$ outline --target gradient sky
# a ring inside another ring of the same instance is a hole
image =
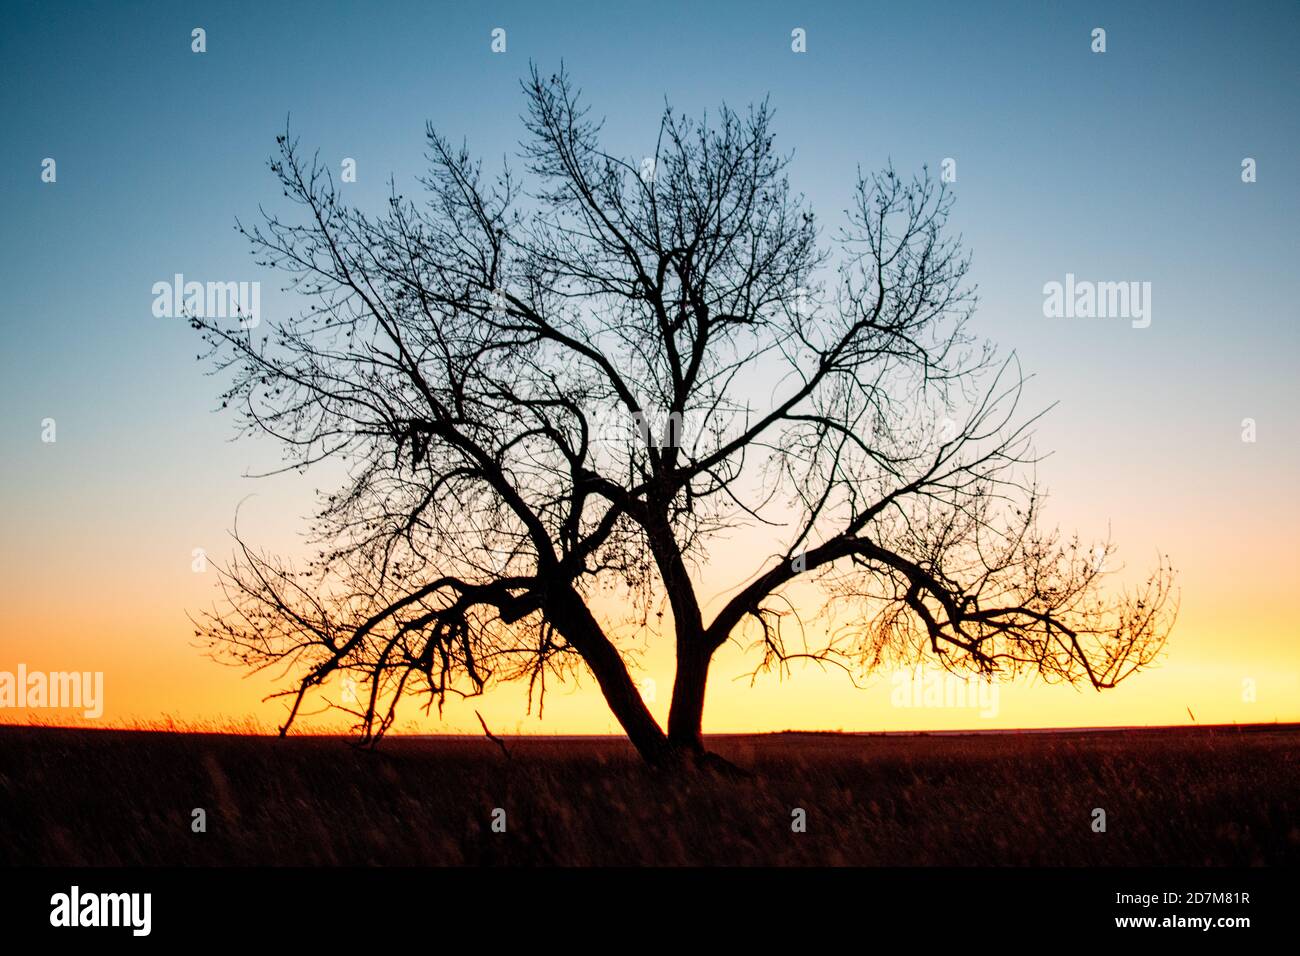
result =
[[[961,709],[893,707],[888,674],[857,691],[838,675],[807,671],[749,686],[745,659],[724,650],[712,671],[705,731],[1158,724],[1300,720],[1300,641],[1291,604],[1300,576],[1300,421],[1296,177],[1300,8],[1293,2],[1242,4],[645,4],[223,3],[6,4],[0,16],[4,280],[0,285],[0,490],[4,505],[0,566],[0,669],[104,670],[107,721],[278,719],[278,706],[258,703],[269,683],[208,662],[193,648],[186,614],[212,602],[215,576],[190,571],[194,547],[224,558],[237,504],[242,533],[273,550],[294,552],[319,479],[241,477],[278,459],[270,444],[232,441],[233,421],[213,412],[218,385],[195,360],[198,340],[181,320],[153,317],[151,286],[180,272],[195,280],[261,280],[264,317],[295,307],[276,276],[255,267],[233,224],[281,198],[265,165],[285,120],[336,169],[345,155],[359,166],[348,196],[370,210],[381,204],[390,172],[408,190],[421,170],[425,120],[490,160],[515,151],[528,60],[552,71],[562,58],[606,128],[611,149],[636,157],[650,151],[664,97],[685,113],[772,96],[779,144],[796,152],[790,176],[830,228],[849,199],[855,169],[957,161],[955,223],[972,255],[982,301],[973,328],[1017,353],[1034,378],[1028,405],[1060,404],[1038,430],[1050,523],[1119,542],[1121,559],[1140,571],[1167,552],[1180,572],[1182,615],[1160,666],[1107,694],[1030,685],[1002,686],[996,718]],[[521,694],[509,689],[406,729],[477,732],[476,708],[498,732],[616,732],[591,679],[551,695],[544,723],[524,716]],[[1042,286],[1069,273],[1091,280],[1152,282],[1152,322],[1044,318]],[[665,641],[638,673],[657,682],[656,714],[666,714],[672,652]],[[730,581],[750,573],[735,554],[715,564]],[[0,719],[64,719],[66,713],[0,711]],[[190,29],[207,29],[208,53],[190,53]],[[791,53],[790,30],[807,29],[808,53]],[[507,29],[507,53],[489,51],[492,28]],[[1107,29],[1107,53],[1090,52],[1092,28]],[[1242,158],[1257,160],[1258,182],[1241,182]],[[40,182],[43,158],[57,160],[57,183]],[[57,443],[40,441],[44,418],[57,420]],[[1245,417],[1257,420],[1257,442],[1240,440]]]

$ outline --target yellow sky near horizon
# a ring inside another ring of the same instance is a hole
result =
[[[1181,600],[1179,620],[1157,666],[1104,693],[1022,679],[987,689],[944,685],[936,672],[878,671],[855,686],[839,669],[795,663],[790,676],[750,675],[759,658],[732,644],[718,653],[711,673],[704,723],[705,733],[791,730],[865,731],[1016,728],[1282,722],[1300,721],[1300,656],[1284,592],[1253,571],[1242,555],[1226,554],[1227,565],[1192,551],[1182,563],[1174,546]],[[104,671],[104,726],[247,722],[273,730],[283,717],[284,704],[261,699],[290,682],[215,664],[197,650],[186,612],[198,612],[213,599],[214,574],[191,572],[188,543],[180,532],[158,528],[139,534],[117,565],[108,567],[95,553],[90,538],[51,531],[35,549],[32,561],[4,568],[11,587],[21,587],[22,600],[10,600],[0,670]],[[549,685],[543,720],[528,715],[523,687],[505,684],[476,699],[449,698],[442,718],[422,715],[419,700],[404,703],[393,732],[481,734],[477,713],[498,733],[604,734],[621,732],[588,674],[573,682]],[[666,721],[673,669],[671,638],[650,641],[633,670],[660,722]],[[720,585],[706,596],[742,581],[753,569],[753,551],[723,544],[706,574]],[[271,498],[241,510],[241,530],[260,527],[288,539],[299,525],[285,516],[284,503]],[[0,709],[0,723],[83,723],[73,711]],[[338,730],[341,714],[308,714],[295,728],[301,732]],[[218,543],[210,548],[213,561],[229,550]],[[1274,561],[1273,573],[1286,573],[1286,561]],[[1129,567],[1146,570],[1136,557]]]
[[[1039,471],[1050,490],[1044,524],[1078,531],[1085,542],[1112,537],[1127,575],[1142,576],[1166,553],[1177,571],[1181,615],[1158,665],[1107,692],[1043,685],[1027,680],[999,685],[996,706],[899,706],[899,680],[891,673],[876,674],[859,690],[841,672],[796,664],[786,681],[769,674],[748,680],[758,658],[729,645],[714,659],[704,717],[705,733],[798,729],[847,731],[1184,724],[1300,721],[1300,636],[1290,602],[1300,570],[1300,509],[1295,500],[1293,451],[1275,436],[1251,446],[1227,428],[1202,472],[1173,467],[1167,449],[1182,437],[1131,423],[1122,444],[1108,421],[1049,416],[1040,427],[1040,446],[1058,449]],[[201,612],[217,598],[215,573],[191,571],[192,549],[203,546],[214,564],[229,558],[233,516],[246,539],[273,554],[297,554],[315,487],[332,487],[327,473],[243,481],[239,474],[265,469],[275,450],[262,443],[229,443],[228,420],[206,420],[202,459],[168,458],[159,446],[167,431],[137,449],[73,431],[33,459],[15,462],[9,479],[30,490],[8,516],[6,548],[0,549],[0,670],[104,671],[104,724],[253,721],[272,729],[282,720],[284,704],[262,699],[286,684],[212,663],[196,649],[188,614]],[[543,721],[528,715],[522,687],[504,686],[469,702],[449,698],[444,714],[423,717],[415,701],[402,706],[395,731],[481,734],[477,711],[495,732],[557,734],[620,732],[589,675],[575,686],[551,684]],[[709,615],[719,606],[708,601],[751,577],[771,543],[720,541],[701,575],[700,593]],[[653,713],[666,721],[673,669],[672,639],[652,641],[633,674],[654,684]],[[0,709],[0,722],[72,721],[71,711]],[[189,428],[200,407],[173,409],[176,429]],[[328,715],[303,719],[302,731],[336,726]],[[1108,440],[1109,458],[1100,461],[1091,451]],[[88,476],[82,465],[100,461],[101,471]]]

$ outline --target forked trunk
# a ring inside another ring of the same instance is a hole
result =
[[[682,771],[704,771],[735,779],[748,779],[752,774],[705,750],[702,739],[701,726],[710,654],[699,650],[679,656],[669,719],[669,730],[666,736],[645,707],[639,693],[618,660],[618,669],[623,678],[601,683],[607,701],[634,745],[647,764],[659,770]]]
[[[726,763],[705,753],[701,734],[703,707],[711,652],[706,649],[703,633],[679,635],[677,668],[666,735],[650,712],[616,648],[605,637],[579,596],[570,592],[555,594],[547,606],[547,612],[581,655],[594,676],[610,709],[642,758],[653,767],[707,766]]]

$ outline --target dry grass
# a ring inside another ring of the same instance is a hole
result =
[[[12,864],[787,864],[1257,865],[1300,862],[1300,730],[1294,727],[989,736],[861,737],[799,734],[714,738],[712,748],[755,773],[753,779],[731,780],[709,775],[659,776],[642,767],[624,742],[609,740],[514,740],[508,760],[486,739],[391,739],[377,753],[357,750],[346,740],[0,727],[0,860]],[[507,809],[508,833],[490,832],[492,808]],[[191,833],[191,809],[207,809],[207,833]],[[807,833],[791,832],[792,808],[807,810]],[[1092,832],[1092,810],[1106,809],[1107,832]]]

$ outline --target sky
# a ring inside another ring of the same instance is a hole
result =
[[[971,254],[981,302],[972,328],[1016,353],[1033,378],[1027,405],[1059,404],[1037,430],[1050,524],[1117,541],[1125,564],[1143,570],[1167,553],[1179,572],[1181,614],[1160,665],[1108,693],[1011,683],[977,706],[903,706],[894,675],[878,674],[863,689],[815,668],[750,682],[753,661],[729,647],[715,659],[705,716],[705,732],[798,729],[884,730],[1300,721],[1300,642],[1291,602],[1300,576],[1300,421],[1297,241],[1297,68],[1300,10],[1293,2],[1224,4],[283,3],[6,4],[0,14],[0,187],[5,264],[0,290],[0,501],[0,669],[103,671],[106,723],[279,721],[280,707],[261,698],[278,683],[214,664],[195,648],[189,616],[214,601],[215,575],[193,570],[195,548],[223,560],[237,506],[241,533],[276,552],[298,549],[319,476],[251,479],[279,455],[268,443],[238,440],[184,321],[153,315],[153,285],[180,273],[193,280],[261,282],[263,316],[296,309],[280,278],[255,266],[234,225],[281,198],[266,164],[286,123],[329,164],[357,161],[348,197],[364,209],[380,208],[390,175],[409,189],[423,169],[425,121],[492,162],[518,151],[521,80],[532,60],[547,72],[564,63],[605,125],[610,149],[635,157],[650,152],[664,98],[688,114],[772,98],[778,144],[794,152],[790,179],[829,226],[848,203],[856,169],[956,166],[954,224]],[[605,733],[618,731],[590,679],[554,690],[539,722],[512,688],[398,726],[418,732],[478,732],[477,709],[497,732]],[[1044,315],[1044,284],[1078,279],[1150,282],[1150,323]],[[665,717],[673,657],[667,640],[647,651],[637,672]],[[750,573],[735,549],[713,564],[718,589]],[[69,721],[70,712],[0,710],[0,720]],[[191,51],[193,29],[206,30],[206,52]],[[806,30],[806,53],[792,50],[793,29]],[[506,30],[505,52],[490,49],[495,28]],[[1093,52],[1095,28],[1105,29],[1105,52]],[[1254,160],[1255,182],[1243,182],[1243,160]]]

